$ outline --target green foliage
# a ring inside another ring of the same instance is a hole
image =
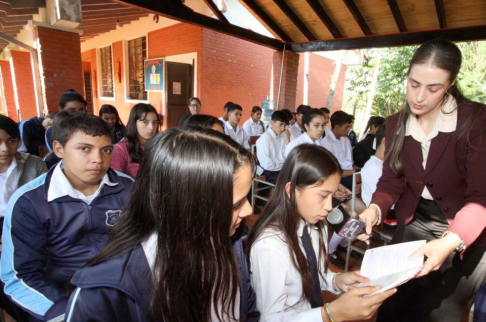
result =
[[[378,80],[371,115],[379,115],[385,117],[398,111],[401,107],[405,98],[406,80],[409,63],[417,46],[388,48],[381,50],[381,59]],[[463,63],[458,78],[459,86],[465,96],[474,101],[486,102],[486,42],[479,42],[457,43],[463,54]],[[377,61],[377,49],[368,49],[363,51],[368,60],[361,66],[349,66],[347,69],[345,102],[343,108],[349,112],[356,110],[358,114],[365,108],[372,79],[374,67]]]

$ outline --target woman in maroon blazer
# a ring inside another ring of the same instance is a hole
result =
[[[383,172],[369,208],[360,215],[367,224],[367,233],[385,217],[392,205],[396,203],[395,209],[399,225],[392,241],[398,243],[424,239],[429,242],[411,256],[426,255],[427,259],[416,279],[400,287],[397,294],[384,303],[378,317],[378,321],[459,321],[486,274],[486,171],[483,166],[486,159],[486,113],[484,105],[470,101],[463,96],[457,86],[457,77],[461,64],[461,52],[453,43],[443,40],[434,40],[425,43],[417,49],[410,64],[408,75],[406,100],[401,111],[387,118],[386,135],[387,149]]]

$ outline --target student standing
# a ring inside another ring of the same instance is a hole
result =
[[[254,136],[258,136],[262,135],[265,131],[265,128],[263,122],[261,122],[262,113],[262,109],[258,106],[254,106],[251,112],[251,116],[248,120],[244,122],[243,127],[248,137]]]
[[[126,138],[120,141],[114,148],[111,160],[111,167],[115,170],[127,174],[133,178],[136,177],[140,163],[143,157],[144,150],[148,142],[158,133],[161,122],[158,114],[154,107],[148,104],[139,103],[134,106],[130,112],[127,128],[127,133]]]
[[[187,120],[187,119],[193,115],[197,115],[200,114],[201,110],[201,102],[199,98],[197,97],[193,97],[189,99],[188,103],[188,107],[189,113],[182,117],[180,121],[179,126],[183,126]]]
[[[119,116],[117,109],[113,105],[105,104],[100,107],[99,116],[109,125],[112,130],[112,143],[115,144],[117,143],[126,136],[126,128]]]
[[[241,119],[242,113],[242,107],[237,104],[232,104],[227,108],[228,116],[228,120],[225,124],[225,133],[241,145],[246,149],[250,150],[249,140],[248,136],[243,128],[238,125]]]
[[[323,148],[316,145],[305,144],[297,147],[287,157],[277,181],[274,192],[247,239],[247,249],[249,257],[252,285],[256,293],[257,307],[262,315],[261,322],[279,321],[312,322],[343,321],[361,320],[370,318],[385,299],[395,293],[395,289],[367,297],[363,296],[377,291],[380,287],[356,287],[358,283],[365,282],[366,278],[355,273],[335,274],[327,269],[326,260],[327,231],[325,219],[332,206],[332,196],[338,189],[341,171],[339,164],[333,156]],[[332,303],[323,303],[321,289],[337,293],[346,292]]]
[[[285,160],[285,156],[284,154],[286,145],[289,143],[286,135],[285,134],[285,127],[288,122],[287,115],[282,111],[275,111],[272,115],[269,129],[264,133],[260,137],[256,142],[258,160],[260,165],[264,170],[264,175],[266,180],[274,184],[275,184],[279,173]]]
[[[324,131],[324,124],[325,120],[323,114],[319,109],[311,108],[306,108],[301,119],[304,133],[298,137],[290,142],[286,147],[285,152],[285,157],[287,157],[292,150],[297,146],[303,144],[313,144],[320,145],[320,140]]]
[[[63,319],[68,299],[67,292],[68,283],[75,271],[98,252],[108,239],[108,232],[115,224],[129,200],[133,180],[125,175],[121,176],[109,168],[112,149],[111,131],[106,123],[98,117],[84,113],[74,113],[64,120],[59,128],[55,128],[55,132],[54,151],[63,161],[48,172],[18,189],[10,199],[5,216],[1,263],[1,278],[5,285],[5,293],[19,306],[31,315],[35,319],[45,321]]]
[[[252,155],[227,136],[212,130],[199,130],[172,128],[157,136],[150,142],[141,165],[130,207],[115,228],[107,245],[85,268],[76,273],[72,281],[77,287],[71,297],[66,322],[103,321],[137,322],[160,321],[181,322],[194,321],[257,322],[260,316],[255,306],[255,294],[250,284],[249,273],[238,229],[244,219],[252,210],[247,198],[250,189],[254,165]]]
[[[486,236],[484,232],[486,225],[486,172],[483,167],[486,156],[486,106],[465,99],[456,85],[462,59],[460,49],[453,43],[439,39],[426,42],[419,47],[412,58],[407,77],[406,99],[402,110],[386,120],[386,139],[387,151],[383,169],[383,174],[373,195],[370,207],[360,215],[367,224],[367,232],[384,218],[394,202],[398,225],[392,241],[398,243],[424,239],[429,241],[411,257],[424,255],[428,258],[416,279],[400,287],[395,300],[387,302],[379,313],[379,321],[460,321],[471,299],[481,284],[486,273]]]

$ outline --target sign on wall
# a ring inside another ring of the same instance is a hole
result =
[[[163,91],[164,87],[164,58],[157,58],[155,59],[148,59],[144,61],[145,83],[145,91]]]

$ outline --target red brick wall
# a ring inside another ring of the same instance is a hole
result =
[[[41,59],[39,63],[41,64],[40,68],[44,78],[44,86],[45,102],[50,113],[58,110],[58,101],[62,93],[69,89],[74,89],[80,93],[84,93],[80,42],[80,38],[79,34],[62,31],[48,28],[36,27],[34,30],[34,40],[39,39]]]
[[[218,117],[222,115],[224,104],[229,101],[237,103],[243,107],[243,114],[241,125],[250,117],[251,108],[255,105],[261,106],[261,101],[270,95],[271,70],[274,50],[207,29],[203,29],[202,38],[202,58],[200,62],[201,69],[200,96],[202,103],[202,112],[213,115]]]
[[[324,57],[310,53],[309,58],[308,96],[308,105],[318,108],[326,106],[333,74],[336,66],[333,61]],[[342,98],[344,89],[346,66],[342,65],[337,85],[335,89],[334,97],[331,106],[331,113],[337,110],[340,110],[342,106]],[[305,54],[301,54],[299,64],[299,68],[297,84],[297,104],[295,105],[303,104],[304,92],[304,74]]]
[[[11,58],[13,61],[13,72],[15,75],[15,83],[14,85],[16,89],[20,112],[21,121],[38,115],[37,110],[35,96],[34,83],[31,64],[31,57],[29,52],[13,50],[11,52]]]
[[[201,81],[202,61],[201,57],[202,51],[202,38],[203,28],[192,25],[183,23],[180,23],[175,25],[154,31],[148,34],[148,58],[156,58],[176,55],[194,52],[197,52],[198,61],[197,66],[197,92],[202,101],[202,113],[208,113],[205,102],[201,97]],[[150,104],[154,106],[159,112],[163,114],[163,92],[150,92]],[[164,120],[164,127],[166,124],[166,117]]]
[[[286,51],[284,57],[282,52],[278,52],[273,55],[274,73],[274,94],[275,106],[277,109],[277,100],[279,109],[287,109],[294,110],[299,103],[296,102],[297,94],[298,72],[302,67],[299,60],[302,55],[288,51]],[[282,56],[284,59],[283,68],[282,67]],[[280,87],[280,99],[278,99],[279,91]]]
[[[13,84],[9,61],[5,61],[1,60],[0,63],[0,67],[2,78],[3,87],[7,113],[7,116],[18,122],[15,102]]]

